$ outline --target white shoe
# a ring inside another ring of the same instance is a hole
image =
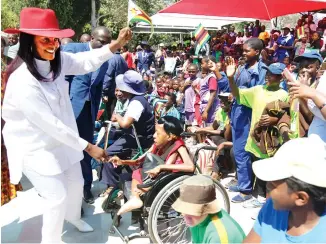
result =
[[[80,232],[93,232],[94,230],[91,226],[84,221],[80,219],[79,220],[71,221],[68,222],[70,223],[76,227]]]

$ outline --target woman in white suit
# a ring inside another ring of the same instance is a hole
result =
[[[21,11],[20,18],[20,46],[17,57],[7,69],[8,80],[3,105],[2,116],[6,123],[3,130],[3,134],[8,154],[11,182],[17,184],[20,180],[23,172],[31,182],[40,196],[47,202],[49,207],[43,212],[42,243],[60,243],[64,219],[74,225],[82,232],[93,231],[92,227],[80,219],[83,190],[83,180],[80,163],[83,157],[83,149],[98,161],[104,161],[107,157],[104,150],[91,144],[79,137],[77,128],[69,96],[69,83],[65,81],[65,75],[80,75],[95,71],[132,37],[131,31],[127,28],[121,30],[118,38],[110,44],[91,51],[75,54],[71,54],[60,52],[60,43],[59,38],[70,37],[74,35],[74,31],[70,29],[60,30],[54,11],[49,9],[26,8]],[[15,32],[18,30],[7,30],[7,32]]]

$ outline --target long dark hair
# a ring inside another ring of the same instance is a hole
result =
[[[36,49],[34,43],[34,36],[26,33],[21,33],[19,40],[20,44],[18,52],[16,57],[7,68],[7,78],[17,69],[25,62],[28,69],[35,78],[40,81],[50,81],[42,76],[38,71],[34,60],[35,56]],[[61,70],[61,62],[60,49],[59,47],[55,54],[55,58],[50,61],[50,69],[53,73],[53,80],[60,76]]]

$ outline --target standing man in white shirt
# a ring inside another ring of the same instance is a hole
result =
[[[44,203],[42,234],[42,243],[60,243],[63,224],[65,219],[75,226],[82,232],[94,231],[86,222],[81,220],[82,189],[83,181],[80,163],[84,150],[94,158],[100,161],[105,161],[107,157],[105,151],[79,137],[78,131],[69,96],[69,83],[65,81],[65,75],[80,75],[95,71],[112,56],[115,51],[124,45],[131,39],[131,31],[127,28],[123,29],[119,35],[118,40],[99,49],[77,54],[71,54],[60,52],[60,45],[59,38],[70,37],[74,35],[74,31],[70,29],[60,30],[57,19],[53,10],[36,8],[24,8],[20,15],[20,37],[21,43],[17,57],[14,61],[16,65],[8,68],[8,82],[3,103],[2,116],[6,123],[3,130],[4,139],[7,149],[11,182],[17,184],[20,180],[23,172],[33,185]],[[17,151],[17,142],[21,144]]]

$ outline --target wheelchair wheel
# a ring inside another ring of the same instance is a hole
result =
[[[187,175],[186,176],[182,176],[174,180],[165,186],[159,193],[155,198],[152,204],[149,212],[148,223],[148,228],[151,239],[153,243],[160,243],[158,244],[167,243],[191,243],[191,235],[189,230],[185,223],[183,218],[181,214],[175,211],[171,206],[176,200],[179,196],[179,190],[180,186],[184,180],[191,176]],[[229,212],[230,210],[230,204],[229,199],[227,193],[222,185],[218,182],[214,181],[216,189],[216,196],[220,203],[222,208]]]

